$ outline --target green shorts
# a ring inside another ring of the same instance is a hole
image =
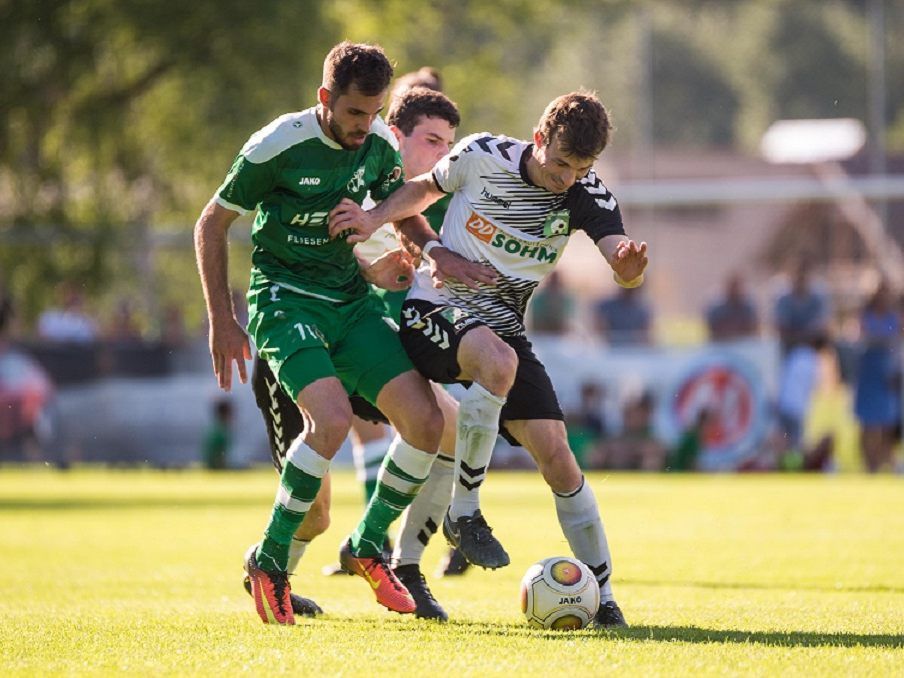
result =
[[[349,394],[357,393],[373,404],[382,388],[390,381],[404,372],[414,369],[398,338],[396,324],[387,317],[382,300],[371,294],[350,302],[338,303],[307,296],[266,281],[256,281],[248,292],[249,308],[248,331],[260,354],[268,363],[282,386],[294,402],[306,386],[323,377],[337,377]]]
[[[372,286],[373,292],[382,300],[385,305],[390,318],[391,318],[398,324],[400,324],[402,305],[408,295],[408,290],[396,291],[390,291],[378,287]]]

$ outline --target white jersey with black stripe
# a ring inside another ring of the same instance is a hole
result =
[[[565,194],[555,194],[530,182],[527,172],[527,163],[534,144],[504,136],[479,133],[463,138],[448,156],[439,161],[432,172],[438,188],[453,195],[440,235],[444,246],[472,261],[490,264],[498,273],[497,285],[480,285],[478,291],[448,280],[443,288],[434,288],[426,265],[418,273],[408,298],[455,305],[476,317],[502,336],[523,335],[525,307],[535,288],[560,259],[572,232],[583,229],[595,242],[607,235],[624,233],[618,202],[592,171]]]

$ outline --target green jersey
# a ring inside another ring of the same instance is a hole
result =
[[[360,204],[368,192],[377,200],[384,199],[405,182],[396,138],[382,120],[376,119],[363,145],[358,150],[346,150],[325,135],[318,120],[316,107],[282,116],[254,134],[243,147],[216,196],[220,206],[242,213],[258,209],[252,228],[252,283],[262,280],[275,282],[300,294],[329,301],[346,302],[366,295],[369,289],[361,275],[352,247],[343,235],[331,240],[328,231],[328,213],[345,197]]]

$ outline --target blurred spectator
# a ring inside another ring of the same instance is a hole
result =
[[[0,350],[2,350],[3,342],[12,334],[13,314],[13,306],[11,297],[6,291],[4,286],[0,283]]]
[[[171,303],[164,308],[161,332],[161,339],[164,344],[170,347],[175,348],[181,347],[186,344],[188,337],[182,310],[177,304]]]
[[[205,468],[211,470],[221,470],[228,467],[228,457],[232,441],[232,433],[233,409],[232,402],[225,397],[214,401],[213,414],[213,419],[204,437],[202,452],[202,461]]]
[[[650,308],[643,297],[642,287],[632,288],[619,287],[613,296],[599,301],[594,308],[595,322],[598,331],[611,346],[646,345],[651,344],[651,330],[652,316]]]
[[[791,289],[777,298],[774,313],[774,319],[781,343],[783,354],[787,354],[794,347],[800,345],[812,345],[814,341],[824,341],[828,339],[831,309],[828,297],[823,291],[818,289],[812,279],[810,264],[806,261],[801,261],[795,270],[792,277]]]
[[[701,407],[693,421],[683,432],[675,446],[669,452],[665,470],[670,471],[692,471],[697,468],[698,460],[704,448],[707,427],[715,421],[715,413],[707,407]]]
[[[758,320],[756,308],[752,301],[746,294],[741,276],[735,273],[728,277],[725,284],[724,297],[709,307],[706,312],[706,320],[709,332],[709,339],[714,342],[729,341],[758,335]]]
[[[621,434],[604,442],[600,447],[600,452],[595,460],[596,464],[605,469],[657,471],[663,469],[666,456],[666,447],[653,435],[653,421],[654,400],[651,393],[647,392],[638,397],[629,399],[624,408],[623,417],[623,429]]]
[[[809,412],[813,394],[818,381],[820,352],[827,346],[825,336],[817,336],[808,343],[797,343],[781,358],[781,367],[776,404],[776,410],[784,443],[784,450],[781,454],[802,454],[804,425]]]
[[[606,436],[606,428],[603,412],[603,405],[604,389],[599,383],[588,381],[582,384],[580,390],[580,401],[578,407],[573,411],[566,413],[566,424],[569,444],[580,466],[585,468]]]
[[[574,312],[575,304],[574,298],[564,285],[558,271],[553,271],[535,293],[531,299],[528,314],[528,329],[534,333],[560,335],[568,332]]]
[[[84,301],[80,290],[73,283],[67,283],[60,288],[61,306],[45,310],[39,317],[38,324],[38,333],[40,338],[50,341],[88,343],[94,341],[97,335],[97,327],[95,322],[84,310]]]
[[[895,438],[895,428],[901,414],[901,360],[902,320],[889,289],[885,283],[881,283],[862,310],[860,318],[860,341],[859,368],[856,382],[854,410],[861,427],[861,450],[868,472],[876,472],[886,465],[891,465]]]
[[[126,299],[121,299],[118,303],[114,312],[112,320],[106,332],[106,338],[118,342],[125,342],[140,341],[142,337],[141,333],[134,315],[132,306],[130,301]]]

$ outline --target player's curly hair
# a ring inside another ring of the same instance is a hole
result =
[[[324,60],[322,85],[334,96],[339,96],[347,92],[354,83],[364,96],[375,96],[387,90],[394,73],[393,67],[380,46],[355,43],[345,41],[333,47]]]
[[[399,128],[405,136],[410,136],[416,125],[420,122],[422,117],[439,118],[448,122],[454,129],[460,125],[460,116],[456,105],[443,93],[419,86],[409,89],[392,100],[386,118],[386,122]]]
[[[596,158],[605,148],[608,143],[612,127],[607,110],[593,92],[582,89],[559,97],[550,102],[540,119],[536,130],[546,145],[550,144],[554,137],[558,139],[562,150],[567,154],[582,158]]]

